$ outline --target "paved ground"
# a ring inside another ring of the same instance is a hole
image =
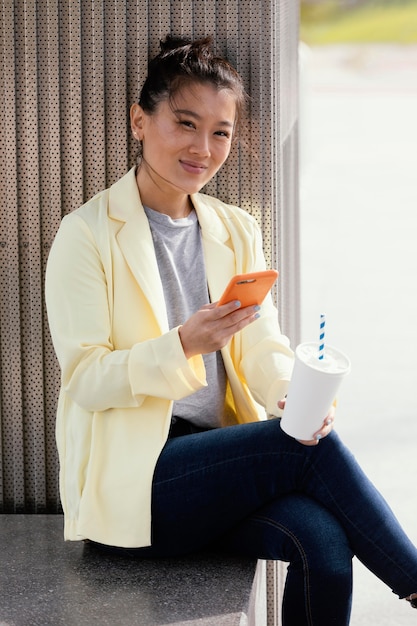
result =
[[[327,316],[327,342],[345,351],[351,357],[352,369],[340,392],[337,427],[367,472],[386,497],[413,541],[417,544],[417,282],[417,47],[370,46],[316,48],[307,54],[302,75],[302,177],[301,181],[302,340],[317,340],[319,314],[324,311]],[[410,626],[416,624],[417,613],[401,602],[360,564],[355,562],[354,605],[351,626]]]

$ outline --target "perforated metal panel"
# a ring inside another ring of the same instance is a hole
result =
[[[1,234],[0,241],[0,347],[1,361],[0,384],[0,512],[36,512],[59,511],[58,474],[54,427],[59,374],[49,335],[43,300],[44,270],[49,248],[63,215],[118,179],[135,161],[135,147],[129,132],[128,111],[145,77],[148,57],[158,52],[158,41],[169,32],[197,37],[213,33],[219,53],[227,55],[241,73],[251,96],[251,121],[244,133],[242,145],[236,148],[222,171],[206,190],[240,206],[254,215],[263,229],[265,253],[270,265],[281,269],[278,298],[283,330],[296,342],[298,330],[297,117],[297,71],[298,5],[290,0],[220,0],[214,1],[78,0],[3,0],[2,62],[1,67],[3,85],[1,151],[4,156],[0,195]]]

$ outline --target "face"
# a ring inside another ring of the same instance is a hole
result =
[[[150,191],[153,198],[165,195],[166,199],[187,196],[200,190],[216,173],[229,155],[233,133],[236,113],[236,106],[233,93],[225,89],[218,90],[212,85],[196,84],[182,89],[172,100],[161,101],[155,113],[149,115],[144,112],[139,105],[133,105],[131,112],[132,131],[135,137],[143,142],[143,157],[139,172],[139,185],[143,202],[147,203],[143,195]]]

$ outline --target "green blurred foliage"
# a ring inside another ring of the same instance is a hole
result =
[[[391,43],[410,44],[417,43],[417,0],[343,0],[300,0],[300,39],[311,45],[321,45],[325,44],[362,42],[377,43]]]

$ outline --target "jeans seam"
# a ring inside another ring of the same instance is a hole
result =
[[[315,473],[322,486],[326,491],[330,500],[332,501],[339,515],[349,523],[363,539],[367,541],[391,564],[400,571],[406,577],[412,582],[412,579],[399,562],[395,561],[392,556],[387,553],[382,547],[373,541],[372,537],[364,533],[361,529],[351,518],[348,514],[341,509],[333,495],[328,488],[319,471],[316,467],[314,461],[310,465],[311,470]],[[355,549],[353,553],[357,556]],[[397,592],[393,589],[396,594]]]
[[[266,523],[277,528],[291,539],[295,545],[301,557],[303,565],[303,569],[305,584],[305,601],[306,615],[308,622],[308,626],[314,626],[311,609],[311,594],[309,572],[307,555],[303,548],[302,544],[294,533],[284,526],[275,520],[264,516],[256,515],[252,519],[256,522]]]
[[[155,478],[153,483],[155,486],[181,479],[203,470],[206,471],[222,465],[227,465],[236,461],[243,460],[247,460],[250,458],[258,458],[261,460],[268,456],[277,456],[281,457],[296,456],[301,456],[296,452],[283,452],[279,453],[273,452],[266,452],[264,453],[256,452],[249,455],[246,454],[238,457],[234,457],[230,459],[223,459],[204,466],[204,468],[200,466],[178,475],[158,480],[160,479]]]

